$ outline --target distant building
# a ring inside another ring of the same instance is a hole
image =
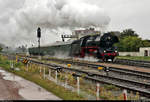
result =
[[[142,56],[150,56],[150,47],[141,47],[139,51],[141,57]]]
[[[73,34],[74,35],[78,37],[78,39],[84,36],[89,35],[101,34],[101,32],[100,31],[96,31],[95,28],[88,28],[90,29],[86,29],[76,30],[74,31]]]

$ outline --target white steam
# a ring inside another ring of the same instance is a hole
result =
[[[4,3],[7,2],[4,8],[9,7],[9,8],[4,11],[0,11],[1,12],[0,21],[4,21],[0,24],[1,35],[2,33],[3,35],[0,39],[1,41],[5,42],[10,45],[16,45],[16,44],[20,45],[25,44],[29,44],[34,43],[35,45],[37,41],[36,34],[37,27],[41,27],[42,29],[42,44],[50,43],[60,39],[60,32],[58,35],[57,32],[61,29],[67,29],[71,32],[72,29],[76,28],[93,26],[97,27],[101,27],[109,25],[110,19],[105,12],[104,9],[99,7],[99,6],[88,4],[85,2],[77,0],[7,0],[0,3]],[[13,3],[9,3],[10,1],[14,1]],[[10,6],[10,5],[14,5],[15,6]],[[7,38],[7,40],[5,39],[3,38]],[[17,3],[18,5],[15,4]]]
[[[56,51],[58,52],[54,54],[56,55],[51,56],[49,55],[44,56],[48,58],[51,57],[52,57],[60,59],[70,59],[84,61],[97,62],[99,61],[100,60],[92,56],[86,56],[83,58],[77,57],[73,57],[69,56],[69,52],[67,53],[66,51],[65,53],[63,52]]]
[[[25,6],[21,9],[19,10],[17,19],[16,20],[18,24],[20,24],[21,27],[27,26],[29,30],[29,23],[34,26],[43,26],[48,28],[53,28],[55,29],[59,27],[84,27],[94,25],[92,26],[97,26],[108,25],[110,20],[110,19],[105,13],[103,9],[95,5],[86,4],[86,3],[79,1],[74,2],[71,0],[32,0],[26,0]]]
[[[86,56],[83,58],[73,58],[76,60],[87,61],[94,62],[98,62],[100,60],[92,56]]]
[[[69,56],[69,52],[64,52],[58,51],[54,53],[56,54],[50,57],[52,57],[62,59],[68,59],[72,57]]]

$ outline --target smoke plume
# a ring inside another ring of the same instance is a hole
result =
[[[2,7],[1,8],[0,10],[1,14],[0,18],[1,24],[0,22],[1,39],[0,37],[1,42],[5,42],[6,44],[13,45],[23,45],[28,44],[28,46],[31,46],[32,44],[36,45],[37,43],[36,33],[37,27],[41,27],[42,31],[42,44],[47,44],[53,42],[57,40],[60,40],[60,34],[64,32],[65,34],[65,30],[66,30],[71,33],[71,30],[75,28],[86,27],[92,26],[99,27],[107,26],[109,24],[110,20],[110,19],[103,9],[98,6],[81,1],[77,0],[7,0],[3,1],[1,0],[0,2],[0,6],[6,6],[4,8],[2,12]]]

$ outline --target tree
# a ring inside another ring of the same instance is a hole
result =
[[[117,46],[119,51],[126,52],[130,52],[139,51],[139,48],[142,47],[150,47],[150,41],[148,40],[141,40],[143,39],[139,37],[138,34],[134,33],[136,32],[131,29],[125,29],[127,30],[122,30],[124,31],[119,34],[119,31],[118,33],[114,32],[111,32],[111,34],[115,34],[116,35],[117,34],[119,38],[119,43],[115,44],[115,46]]]
[[[147,40],[142,40],[142,44],[141,47],[150,47],[150,42]]]
[[[123,30],[123,33],[122,31],[120,37],[121,39],[128,36],[133,36],[138,37],[138,34],[134,33],[136,32],[131,29],[125,29],[127,30]]]
[[[0,53],[2,51],[5,45],[0,43]]]
[[[3,48],[0,46],[0,52],[1,52]]]
[[[136,36],[126,36],[125,38],[121,39],[119,43],[116,44],[116,46],[117,46],[119,51],[128,52],[139,51],[139,49],[142,45],[142,39]]]

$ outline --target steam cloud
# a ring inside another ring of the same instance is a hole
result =
[[[0,37],[1,42],[3,42],[10,45],[19,45],[30,44],[29,47],[32,43],[36,44],[37,40],[36,35],[36,31],[39,26],[42,28],[42,43],[44,44],[52,42],[60,39],[60,34],[57,34],[57,32],[61,32],[67,30],[69,33],[72,29],[76,28],[93,26],[100,27],[109,25],[110,19],[105,12],[104,9],[99,7],[95,5],[88,4],[84,1],[74,0],[4,0],[0,0],[0,6],[1,6],[5,6],[3,11],[0,11],[1,13],[0,18],[1,24],[0,22],[1,39]]]

